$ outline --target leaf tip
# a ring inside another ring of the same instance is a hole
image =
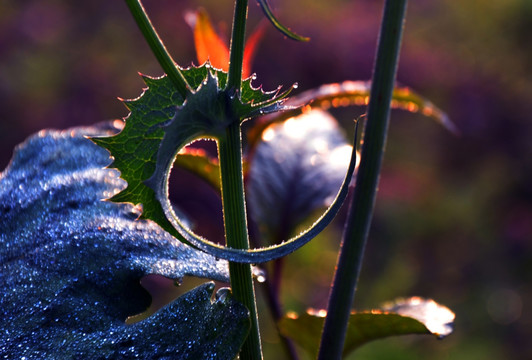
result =
[[[431,333],[439,339],[441,339],[453,333],[455,316],[454,312],[445,306],[438,303],[431,299],[426,299],[419,297],[410,297],[412,298],[398,300],[394,303],[387,305],[383,307],[384,310],[394,312],[402,316],[410,317],[422,323],[427,329]]]

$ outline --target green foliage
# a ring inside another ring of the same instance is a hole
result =
[[[263,132],[271,123],[284,121],[289,118],[297,116],[312,109],[328,110],[332,108],[359,106],[366,106],[369,100],[371,85],[371,81],[353,81],[349,80],[338,83],[326,84],[322,85],[317,88],[310,89],[289,98],[286,103],[287,109],[282,112],[272,114],[258,119],[253,127],[247,134],[249,143],[253,146],[258,143]],[[408,87],[397,84],[393,90],[391,108],[405,110],[414,113],[419,113],[434,120],[453,133],[458,133],[456,126],[449,118],[446,113],[436,106],[430,101],[412,89]]]
[[[109,150],[114,160],[110,167],[119,170],[123,179],[127,181],[127,187],[110,199],[115,202],[124,202],[142,206],[141,218],[153,220],[171,234],[187,244],[207,251],[216,256],[234,261],[253,263],[265,262],[292,252],[310,240],[332,221],[347,194],[348,186],[355,167],[356,156],[353,148],[347,174],[336,198],[327,211],[312,228],[283,244],[276,247],[249,251],[218,247],[205,241],[188,229],[176,215],[168,198],[168,181],[171,169],[178,152],[193,140],[201,138],[217,139],[224,135],[225,129],[234,122],[241,122],[251,117],[284,110],[283,101],[291,90],[266,92],[252,87],[251,82],[252,78],[246,79],[242,84],[241,96],[230,89],[225,91],[227,74],[206,64],[200,67],[192,67],[182,71],[188,83],[194,90],[184,99],[174,90],[171,81],[166,77],[157,78],[143,77],[148,87],[139,98],[126,102],[126,106],[131,110],[123,130],[115,136],[92,138],[96,143]]]
[[[96,143],[109,150],[113,158],[113,162],[109,167],[119,170],[123,179],[127,181],[127,187],[109,200],[116,202],[125,202],[143,206],[141,218],[153,220],[170,233],[184,241],[189,243],[171,224],[167,217],[175,218],[181,231],[186,232],[168,204],[166,191],[169,173],[178,152],[190,142],[199,138],[216,138],[232,121],[242,121],[252,116],[282,109],[282,99],[289,93],[267,92],[252,87],[251,78],[243,82],[242,94],[230,94],[224,89],[227,79],[227,74],[206,64],[200,67],[191,67],[182,71],[188,83],[195,91],[188,93],[185,99],[177,92],[169,78],[165,76],[159,78],[143,77],[148,87],[139,98],[124,102],[131,112],[122,131],[114,136],[93,138]]]
[[[343,352],[343,356],[347,356],[351,352],[368,342],[392,336],[418,334],[427,334],[442,338],[451,333],[454,319],[454,315],[449,309],[430,300],[424,300],[417,298],[398,301],[394,304],[383,309],[359,312],[354,312],[350,315]],[[321,312],[313,310],[299,316],[290,314],[280,320],[279,327],[282,334],[292,339],[312,356],[316,356],[323,326],[324,318],[326,311]]]

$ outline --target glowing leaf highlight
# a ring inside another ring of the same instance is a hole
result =
[[[407,299],[400,299],[390,305],[386,305],[382,309],[352,313],[349,320],[343,354],[345,356],[368,342],[392,336],[418,334],[432,335],[439,339],[443,338],[452,333],[455,315],[452,311],[432,300],[414,297]],[[280,320],[279,327],[282,334],[292,339],[312,356],[317,354],[324,321],[327,311],[310,309],[306,313],[299,315],[290,313]]]
[[[305,91],[296,96],[292,96],[286,104],[293,108],[281,113],[272,114],[261,118],[248,133],[248,139],[250,144],[255,145],[259,140],[262,133],[267,126],[274,122],[280,122],[292,117],[300,115],[303,112],[313,109],[319,109],[326,110],[333,108],[352,106],[366,106],[369,101],[369,95],[371,84],[369,81],[345,81],[340,83],[326,84],[316,88]],[[394,89],[391,106],[393,108],[421,114],[433,119],[440,124],[453,133],[458,135],[459,131],[455,124],[451,121],[446,113],[415,91],[408,87],[400,85],[397,85]]]

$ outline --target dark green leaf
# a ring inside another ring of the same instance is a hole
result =
[[[192,67],[182,71],[192,90],[184,100],[177,92],[167,77],[156,78],[143,77],[148,87],[140,97],[134,100],[125,102],[131,112],[126,121],[124,129],[114,136],[93,138],[96,143],[109,150],[114,160],[110,166],[120,171],[122,177],[127,183],[127,187],[110,199],[115,202],[142,204],[141,219],[152,219],[165,230],[186,243],[190,244],[189,238],[203,240],[188,230],[174,214],[167,195],[167,183],[170,171],[177,153],[190,142],[200,138],[216,138],[231,122],[244,120],[249,117],[282,109],[282,100],[290,90],[282,94],[275,92],[267,93],[251,87],[251,80],[244,82],[243,88],[244,100],[239,97],[224,90],[227,75],[222,71],[214,69],[207,63],[200,67]]]
[[[186,294],[150,318],[130,326],[125,325],[126,318],[144,311],[150,303],[150,296],[139,284],[141,277],[152,273],[176,279],[189,275],[227,281],[227,263],[182,244],[151,221],[137,220],[139,210],[130,205],[101,201],[126,186],[115,170],[104,169],[110,160],[107,152],[89,141],[84,136],[101,136],[118,130],[108,125],[98,128],[77,128],[65,131],[43,131],[32,137],[18,148],[10,165],[0,176],[0,353],[7,358],[47,359],[72,358],[102,359],[151,358],[172,358],[197,359],[199,354],[205,354],[205,358],[233,359],[249,327],[247,310],[222,291],[223,298],[211,303],[213,285],[206,284]]]
[[[438,304],[432,300],[426,300],[416,297],[399,301],[386,306],[382,309],[363,312],[352,313],[350,317],[346,337],[343,353],[344,357],[367,342],[397,335],[422,334],[427,334],[442,338],[452,333],[455,314],[446,307]],[[291,314],[284,317],[279,323],[280,330],[282,334],[292,339],[304,349],[313,356],[317,354],[326,311],[309,310],[306,314],[299,315]]]

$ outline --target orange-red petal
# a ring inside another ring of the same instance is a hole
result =
[[[224,42],[219,36],[214,29],[207,13],[202,7],[194,13],[188,14],[187,21],[193,29],[196,52],[198,61],[200,65],[209,60],[212,66],[216,68],[228,71],[229,59],[229,52],[228,48]]]
[[[215,30],[205,9],[201,8],[194,12],[186,14],[186,20],[193,30],[197,58],[199,65],[205,63],[208,59],[213,67],[227,71],[229,67],[229,50],[225,43]],[[243,68],[242,75],[244,79],[251,75],[251,66],[258,44],[264,33],[264,23],[257,27],[255,31],[251,34],[246,43],[243,58]]]

